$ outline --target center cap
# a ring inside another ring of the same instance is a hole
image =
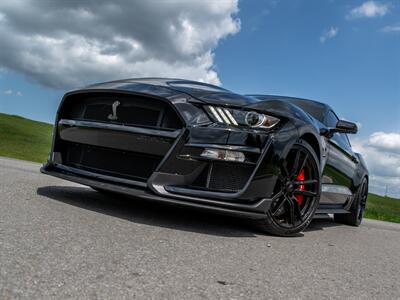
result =
[[[288,182],[286,186],[286,190],[290,193],[292,193],[294,189],[294,187],[292,183],[290,182]]]

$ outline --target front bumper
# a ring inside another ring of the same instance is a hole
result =
[[[192,207],[192,208],[209,210],[217,213],[244,217],[254,219],[263,219],[268,210],[273,199],[265,198],[255,202],[246,204],[242,203],[232,202],[180,195],[157,195],[148,188],[143,185],[141,187],[138,185],[134,186],[124,183],[110,182],[106,177],[96,174],[88,174],[91,172],[83,172],[62,166],[58,166],[51,163],[46,163],[40,170],[42,173],[95,188],[121,194],[135,198],[151,201],[161,202],[186,207]]]
[[[278,173],[278,163],[285,148],[293,137],[293,126],[288,122],[283,123],[275,131],[253,130],[218,124],[209,122],[203,110],[185,98],[164,99],[118,92],[112,92],[112,97],[94,98],[93,105],[103,105],[107,113],[110,106],[109,99],[119,98],[120,104],[120,116],[124,117],[123,111],[132,112],[138,97],[147,100],[141,104],[145,109],[150,102],[151,110],[162,108],[156,127],[137,126],[131,123],[121,123],[105,121],[106,115],[98,114],[103,110],[81,110],[83,103],[92,105],[85,97],[111,92],[98,91],[90,92],[85,91],[74,94],[68,94],[64,97],[57,116],[54,133],[52,149],[48,163],[40,170],[44,173],[104,190],[108,190],[141,198],[210,209],[258,218],[264,217],[272,201]],[[220,161],[202,157],[202,151],[211,148],[242,152],[246,160],[239,162]],[[164,126],[163,112],[169,107],[173,109],[181,120],[182,126],[168,127],[173,119],[167,114],[170,123]],[[277,130],[285,134],[274,135]],[[137,115],[139,121],[141,116]]]

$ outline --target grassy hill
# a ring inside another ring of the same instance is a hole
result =
[[[52,126],[46,123],[35,121],[12,115],[8,115],[0,113],[0,156],[4,156],[9,157],[37,162],[46,162],[51,145]]]
[[[17,116],[2,114],[0,112],[0,156],[3,156],[37,162],[46,162],[51,145],[52,126],[46,123],[34,121]],[[382,220],[400,223],[400,200],[380,196],[373,194],[369,194],[367,204],[365,216],[367,218]]]
[[[370,193],[368,196],[365,214],[366,219],[367,218],[380,220],[393,222],[400,223],[400,200],[388,197],[381,196]]]

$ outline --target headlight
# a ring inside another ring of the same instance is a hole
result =
[[[275,117],[253,111],[248,111],[218,107],[210,106],[205,106],[206,110],[211,117],[215,122],[238,126],[246,126],[254,128],[271,128],[276,125],[279,121],[279,119]]]

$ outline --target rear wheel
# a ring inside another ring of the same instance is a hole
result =
[[[283,236],[292,236],[297,234],[303,230],[308,226],[312,219],[319,203],[320,191],[320,181],[319,162],[313,149],[306,141],[300,140],[295,143],[280,167],[280,174],[275,189],[275,194],[266,218],[260,221],[263,228],[266,232],[276,235]]]
[[[368,191],[368,181],[364,178],[356,194],[353,202],[350,209],[350,213],[346,214],[334,214],[334,218],[335,222],[349,225],[354,226],[359,226],[362,221],[367,199]]]

